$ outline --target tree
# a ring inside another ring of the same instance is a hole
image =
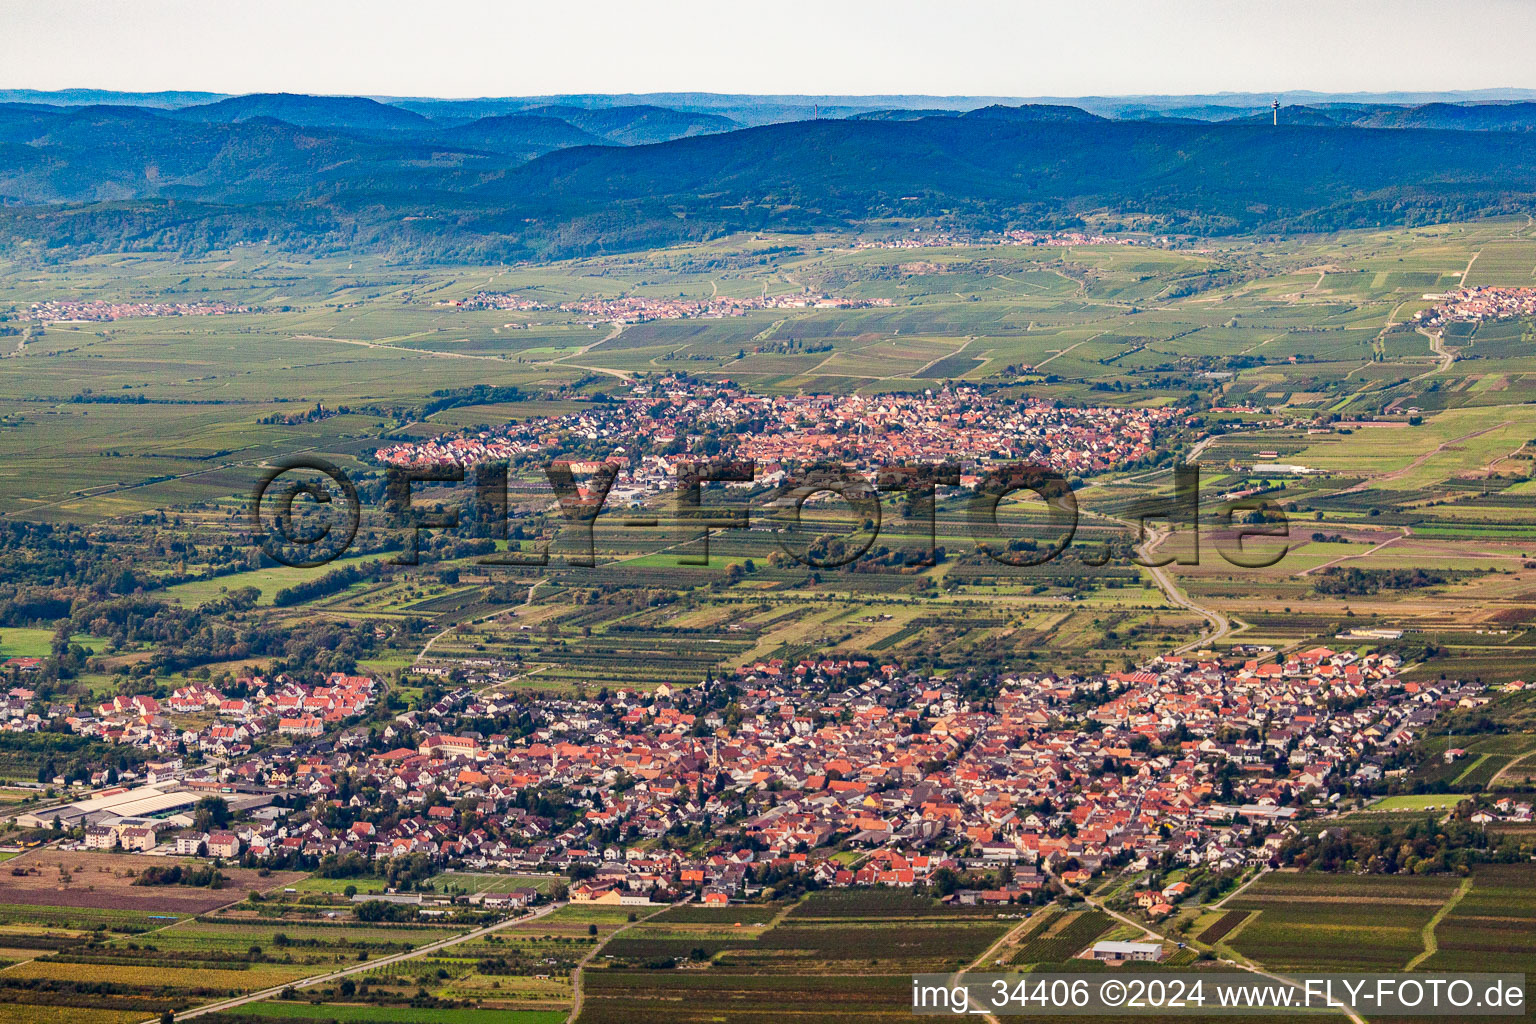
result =
[[[227,801],[217,796],[207,796],[198,801],[194,810],[194,828],[205,832],[227,826],[230,820],[230,813]]]
[[[356,988],[354,981],[350,978],[344,978],[340,983],[338,991],[343,998],[350,998],[355,994]]]

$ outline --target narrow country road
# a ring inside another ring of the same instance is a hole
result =
[[[176,1013],[174,1020],[179,1022],[193,1019],[207,1014],[225,1011],[280,995],[286,989],[303,989],[400,962],[410,960],[508,928],[528,923],[559,909],[565,903],[552,903],[528,915],[510,919],[400,953],[356,964],[349,967],[321,974]],[[143,1024],[158,1024],[158,1019],[150,1019]]]
[[[949,982],[951,989],[963,983],[963,976],[968,973],[978,972],[993,956],[994,952],[1003,947],[1021,931],[1031,925],[1034,920],[1032,913],[990,945],[970,964],[951,975]],[[983,1006],[979,1006],[972,1000],[967,1010],[968,1014],[982,1014],[990,1024],[1000,1024],[996,1015]]]
[[[611,326],[610,332],[602,338],[583,346],[566,355],[539,362],[533,365],[570,367],[613,376],[626,383],[633,380],[634,375],[629,372],[615,369],[568,362],[566,360],[577,358],[604,344],[617,338],[623,331],[626,325],[616,320]]]
[[[532,604],[534,592],[548,580],[541,579],[529,586],[525,600],[520,605],[499,607],[496,611],[477,617],[456,622],[430,637],[412,662],[413,669],[420,664],[423,659],[427,657],[432,647],[437,641],[461,627],[467,627],[493,620],[518,607],[526,608]]]
[[[609,934],[578,962],[572,973],[573,994],[572,999],[572,1007],[566,1020],[567,1024],[575,1024],[581,1012],[583,997],[582,972],[586,965],[591,962],[612,939],[638,924],[645,922],[674,906],[681,906],[686,904],[692,899],[691,895],[675,904],[665,904],[647,916],[627,923]]]
[[[1227,902],[1244,891],[1272,870],[1266,864],[1251,878],[1217,901],[1209,906],[1210,910],[1222,909]]]

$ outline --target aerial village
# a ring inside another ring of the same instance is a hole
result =
[[[310,687],[285,679],[238,679],[236,698],[204,686],[185,686],[167,700],[121,697],[90,710],[53,706],[11,720],[7,728],[41,728],[57,716],[74,732],[155,751],[145,770],[89,780],[112,788],[75,804],[29,812],[35,827],[84,826],[84,846],[220,856],[253,865],[309,867],[342,861],[375,866],[413,854],[435,867],[562,873],[576,902],[647,903],[691,897],[720,907],[790,877],[807,886],[928,885],[939,870],[995,872],[996,886],[950,891],[952,900],[1024,903],[1047,895],[1048,875],[1072,885],[1104,870],[1174,864],[1223,871],[1270,861],[1297,831],[1299,812],[1325,811],[1402,773],[1417,732],[1448,708],[1477,706],[1490,698],[1478,684],[1403,682],[1396,655],[1314,649],[1279,658],[1159,657],[1134,669],[1092,677],[1009,674],[967,691],[968,679],[925,677],[892,664],[845,658],[758,662],[694,686],[600,693],[584,699],[513,692],[509,671],[493,661],[432,667],[452,680],[433,705],[363,722],[376,690],[368,677],[333,675]],[[206,793],[230,793],[244,814],[217,833],[188,830],[187,804]],[[1153,917],[1170,912],[1180,893],[1159,891],[1145,908]],[[1529,803],[1498,812],[1528,821]]]
[[[996,236],[984,235],[977,236],[946,231],[924,231],[915,228],[910,235],[891,239],[861,240],[855,245],[856,249],[956,248],[1005,246],[1140,245],[1167,246],[1172,241],[1168,238],[1102,234],[1075,230],[1061,231],[1034,231],[1022,229],[1013,229]]]
[[[847,309],[891,306],[889,298],[852,299],[820,294],[803,293],[739,297],[715,296],[705,299],[691,299],[676,297],[628,296],[616,298],[592,298],[551,304],[517,294],[481,291],[465,300],[446,300],[441,304],[465,311],[489,310],[530,312],[555,310],[593,317],[597,322],[631,324],[658,320],[737,317],[753,311],[785,309]]]
[[[1457,289],[1443,294],[1426,294],[1424,299],[1436,302],[1435,306],[1415,313],[1414,318],[1420,325],[1435,327],[1454,322],[1473,322],[1536,315],[1536,288],[1516,287],[1474,286]]]
[[[770,482],[786,468],[832,459],[853,469],[868,471],[902,463],[952,461],[960,451],[974,467],[1001,461],[1027,462],[1066,474],[1085,474],[1131,463],[1151,455],[1159,432],[1175,423],[1180,413],[1172,408],[1062,407],[1038,400],[1001,398],[964,385],[931,389],[920,394],[771,396],[751,394],[729,382],[708,385],[673,377],[634,385],[622,399],[558,417],[533,417],[494,431],[464,432],[377,449],[375,459],[389,465],[462,465],[540,455],[550,457],[580,454],[621,464],[616,491],[643,495],[673,488],[675,462],[708,437],[720,440],[719,457],[756,460],[758,482]]]
[[[128,319],[185,316],[210,316],[252,312],[252,307],[221,301],[179,302],[123,302],[107,300],[51,300],[30,305],[28,316],[32,319],[48,323],[106,322]]]

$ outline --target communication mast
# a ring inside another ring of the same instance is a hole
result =
[[[1278,111],[1280,107],[1280,102],[1277,96],[1272,103],[1273,119],[1273,125],[1278,127]]]

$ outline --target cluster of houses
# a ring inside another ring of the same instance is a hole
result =
[[[313,717],[331,738],[323,744],[226,747],[235,756],[190,773],[154,769],[189,790],[280,792],[290,799],[220,831],[172,835],[176,850],[304,865],[350,855],[375,863],[415,853],[444,868],[561,872],[580,877],[572,899],[624,903],[696,893],[703,905],[719,905],[788,875],[806,875],[827,886],[926,886],[939,869],[987,872],[996,886],[952,892],[954,901],[994,903],[1029,899],[1052,873],[1072,885],[1107,867],[1199,866],[1221,871],[1271,859],[1294,833],[1297,810],[1345,792],[1364,792],[1401,769],[1418,732],[1443,711],[1489,700],[1478,685],[1400,680],[1396,655],[1316,648],[1284,657],[1233,661],[1166,654],[1132,670],[1085,676],[1018,674],[991,680],[985,703],[966,698],[963,678],[941,679],[860,658],[767,659],[685,690],[619,691],[591,700],[460,687],[371,729],[344,725],[374,697],[372,679],[336,674],[313,686],[279,678],[241,680],[239,698],[194,683],[159,701],[143,696],[116,697],[76,723],[126,743],[169,713],[210,723],[191,735],[204,750],[214,728],[281,729],[281,723]],[[90,848],[152,849],[168,840],[155,814],[187,809],[188,793],[147,790],[75,805]],[[1167,913],[1182,895],[1177,884],[1134,897],[1151,917]],[[1488,812],[1516,818],[1531,811],[1513,802]],[[487,723],[508,723],[506,732],[481,732]]]
[[[121,302],[105,300],[50,300],[30,305],[29,312],[30,318],[47,323],[100,322],[153,317],[224,315],[251,312],[252,307],[220,301],[178,302]]]
[[[1175,421],[1177,410],[1104,407],[1069,408],[1031,398],[1014,402],[984,394],[961,384],[919,394],[813,396],[762,401],[767,428],[740,436],[732,454],[765,462],[808,464],[827,457],[865,469],[911,462],[953,461],[957,452],[984,453],[975,462],[1020,461],[1066,473],[1098,472],[1148,456],[1159,430]]]
[[[83,846],[89,850],[110,850],[119,849],[144,852],[156,850],[163,842],[161,835],[166,829],[160,820],[134,821],[85,826]],[[237,858],[243,848],[237,833],[226,829],[204,832],[193,829],[185,829],[176,833],[165,845],[179,855],[229,859]]]
[[[1536,287],[1507,287],[1479,286],[1462,288],[1440,295],[1426,295],[1425,298],[1436,302],[1434,307],[1414,313],[1414,320],[1426,325],[1435,326],[1450,322],[1471,322],[1536,315]]]
[[[771,660],[741,668],[735,677],[681,690],[621,691],[598,701],[458,688],[428,710],[402,713],[372,736],[354,727],[314,750],[263,749],[216,769],[221,785],[263,781],[309,799],[309,813],[266,816],[230,829],[244,856],[314,861],[351,854],[376,862],[417,853],[442,866],[575,873],[574,899],[613,902],[666,899],[688,890],[715,906],[785,875],[808,874],[825,886],[926,885],[938,869],[988,871],[998,887],[951,894],[965,903],[1028,899],[1052,872],[1071,884],[1106,866],[1170,864],[1226,869],[1272,858],[1292,833],[1297,807],[1393,773],[1419,728],[1446,709],[1487,700],[1475,685],[1402,681],[1395,656],[1315,649],[1280,660],[1235,663],[1165,655],[1133,671],[1094,676],[1015,675],[1003,678],[986,705],[966,700],[955,683],[860,659]],[[1181,894],[1177,885],[1135,897],[1153,916],[1169,911]],[[518,734],[476,732],[473,723],[533,718]],[[567,803],[560,813],[541,809],[536,796],[557,790]]]
[[[372,677],[337,672],[314,684],[282,675],[269,679],[259,676],[238,678],[234,688],[241,696],[228,695],[207,684],[194,683],[178,688],[165,699],[143,694],[116,696],[89,710],[65,703],[52,703],[42,713],[32,708],[30,690],[12,690],[13,698],[27,711],[6,721],[5,728],[15,731],[37,731],[60,719],[75,734],[110,742],[133,745],[163,753],[180,749],[195,749],[226,758],[250,753],[253,738],[269,733],[296,738],[317,738],[338,725],[365,712],[377,697],[378,685]]]
[[[34,808],[17,815],[14,822],[26,828],[81,829],[79,845],[88,850],[156,851],[230,859],[238,856],[244,847],[235,832],[227,829],[204,831],[194,828],[198,817],[193,813],[196,803],[211,792],[225,792],[231,789],[207,778],[205,773],[188,773],[182,758],[176,757],[145,763],[142,771],[126,771],[123,778],[146,783],[138,786],[126,781],[97,790],[89,796],[69,803]],[[241,810],[253,810],[271,803],[270,794],[230,796],[229,801]],[[91,779],[93,785],[105,785],[107,772],[96,772]]]
[[[1150,455],[1159,432],[1174,423],[1179,413],[1172,408],[1060,407],[1044,401],[1003,399],[963,385],[948,385],[919,394],[766,396],[749,393],[728,382],[701,384],[670,377],[634,385],[625,399],[557,417],[533,417],[493,432],[451,435],[377,449],[375,458],[389,465],[470,465],[543,451],[560,452],[598,445],[606,448],[603,458],[619,468],[612,497],[630,499],[675,488],[675,457],[662,452],[681,438],[689,450],[707,434],[732,439],[720,457],[756,460],[758,483],[773,483],[787,468],[832,459],[865,472],[899,464],[951,462],[964,452],[965,484],[975,485],[980,466],[1001,461],[1025,462],[1065,473],[1094,473]]]
[[[892,306],[890,298],[851,299],[821,293],[767,294],[737,298],[721,295],[695,299],[675,297],[629,296],[614,298],[590,298],[549,304],[512,293],[482,292],[463,300],[451,300],[442,304],[469,311],[490,310],[527,312],[552,310],[589,316],[603,322],[628,324],[659,320],[736,317],[756,311],[783,309],[841,309]]]
[[[1533,819],[1533,806],[1531,801],[1514,797],[1501,797],[1492,801],[1489,806],[1474,810],[1468,819],[1475,824],[1485,824],[1491,822],[1505,822],[1517,824],[1529,824]]]
[[[862,240],[853,247],[858,250],[873,249],[950,248],[1012,246],[1142,245],[1163,246],[1170,244],[1170,239],[1159,237],[1114,236],[1080,231],[1064,231],[1046,232],[1017,229],[1008,231],[996,236],[975,236],[944,231],[915,232],[906,236],[884,240]]]

